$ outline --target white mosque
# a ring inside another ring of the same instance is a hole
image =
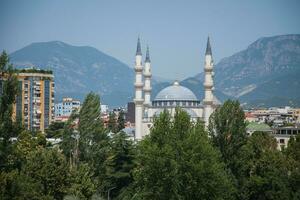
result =
[[[192,120],[202,119],[207,127],[208,121],[211,114],[220,103],[213,94],[214,87],[213,82],[213,78],[214,74],[213,69],[213,63],[211,47],[209,38],[208,38],[205,56],[205,63],[204,70],[205,74],[204,83],[204,98],[202,102],[198,99],[194,93],[189,89],[180,85],[178,81],[175,81],[172,85],[165,88],[160,91],[152,102],[151,99],[151,79],[152,75],[151,70],[151,64],[148,46],[144,66],[142,62],[142,57],[140,39],[138,39],[135,61],[135,96],[134,100],[135,106],[135,139],[140,140],[149,133],[153,122],[153,118],[158,115],[164,110],[167,109],[174,116],[176,106],[179,107],[186,111],[190,116]]]

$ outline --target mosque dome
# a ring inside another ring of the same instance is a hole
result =
[[[155,101],[168,101],[172,100],[181,101],[197,101],[197,98],[193,92],[189,89],[180,85],[178,81],[174,81],[173,85],[167,87],[160,91],[155,98]]]

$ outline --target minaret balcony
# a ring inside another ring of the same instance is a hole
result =
[[[152,76],[152,74],[148,72],[145,72],[143,73],[144,77],[151,78]]]
[[[213,105],[213,99],[209,100],[207,99],[205,99],[202,101],[204,105]]]
[[[140,98],[135,98],[134,101],[135,104],[138,105],[143,105],[144,101],[144,99]]]
[[[206,82],[203,84],[206,89],[208,89],[213,87],[213,82]]]
[[[204,70],[206,72],[211,72],[213,70],[213,66],[211,65],[205,65]]]
[[[150,87],[145,87],[143,88],[144,92],[151,92],[152,90],[152,88]]]
[[[135,85],[134,86],[137,88],[143,88],[144,84],[141,82],[137,82],[133,84]]]
[[[141,65],[136,65],[134,69],[135,69],[135,72],[142,72],[143,70],[143,66]]]

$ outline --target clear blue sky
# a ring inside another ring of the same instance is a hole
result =
[[[137,36],[141,35],[142,47],[145,53],[145,44],[149,44],[154,75],[160,76],[172,79],[181,79],[195,74],[203,70],[204,54],[207,36],[211,36],[213,54],[216,63],[222,58],[244,49],[252,42],[261,37],[283,34],[300,33],[300,0],[209,0],[205,1],[197,0],[111,0],[104,1],[61,0],[0,0],[0,49],[5,49],[10,53],[34,42],[58,40],[75,45],[88,45],[96,48],[119,59],[132,67],[134,58]]]

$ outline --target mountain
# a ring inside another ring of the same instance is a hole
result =
[[[294,34],[292,35],[285,35],[261,38],[251,44],[248,48],[229,57],[222,59],[215,67],[215,82],[216,92],[218,96],[218,91],[224,94],[223,98],[235,98],[240,100],[245,106],[281,106],[285,105],[300,106],[300,34]],[[202,87],[204,73],[200,73],[194,77],[186,78],[183,82],[193,83],[197,88]]]
[[[41,69],[50,69],[54,72],[56,87],[56,100],[59,101],[62,97],[67,96],[78,98],[82,100],[88,92],[93,91],[100,94],[102,102],[111,106],[117,106],[124,105],[132,99],[133,93],[134,71],[125,64],[114,58],[92,47],[84,46],[74,46],[58,41],[33,43],[15,52],[10,55],[10,60],[17,68],[32,67],[34,66]]]
[[[261,38],[251,44],[248,48],[229,57],[222,59],[215,67],[215,94],[218,99],[222,101],[229,98],[239,99],[246,106],[281,106],[285,105],[300,106],[300,34],[285,35]],[[134,79],[134,70],[120,61],[92,47],[84,46],[74,46],[58,41],[51,42],[34,43],[19,50],[11,54],[11,61],[19,68],[35,66],[42,69],[50,69],[54,71],[56,86],[56,101],[60,100],[64,96],[68,96],[81,99],[91,90],[100,94],[102,102],[114,107],[125,105],[128,101],[132,101],[134,89],[133,85]],[[201,73],[181,81],[182,85],[187,87],[193,91],[199,99],[203,99],[203,80],[204,74]],[[170,81],[159,77],[153,77],[153,90],[152,97],[154,98],[159,91],[165,87],[170,85]]]

